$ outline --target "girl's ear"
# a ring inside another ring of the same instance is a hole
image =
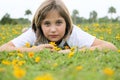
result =
[[[32,25],[32,28],[36,34],[36,26],[34,22]]]

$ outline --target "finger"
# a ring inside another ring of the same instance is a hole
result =
[[[47,48],[53,49],[55,47],[53,45],[49,44],[45,44],[44,47]]]
[[[55,52],[55,50],[54,49],[50,49],[51,52]]]

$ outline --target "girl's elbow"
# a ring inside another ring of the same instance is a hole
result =
[[[108,41],[107,47],[111,50],[117,51],[118,50],[116,46],[112,43],[109,43]]]
[[[117,48],[113,43],[102,40],[98,39],[96,39],[93,44],[92,47],[96,48],[95,47],[98,49],[102,50],[107,49],[115,51],[117,51]]]

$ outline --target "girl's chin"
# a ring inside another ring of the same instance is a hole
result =
[[[58,40],[49,40],[49,42],[58,42]]]
[[[54,42],[58,42],[60,40],[55,39],[52,39],[48,41]]]
[[[49,42],[59,42],[61,40],[49,40]]]
[[[57,42],[59,41],[51,40],[49,41],[52,42]]]

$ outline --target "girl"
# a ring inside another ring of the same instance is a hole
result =
[[[70,47],[71,47],[75,46],[79,48],[79,50],[83,50],[87,48],[88,49],[93,50],[97,49],[96,48],[100,50],[105,49],[117,50],[117,49],[112,43],[98,39],[95,37],[85,32],[76,26],[72,24],[71,18],[69,12],[66,7],[64,3],[60,0],[45,0],[40,6],[36,12],[33,19],[31,28],[30,28],[25,32],[16,38],[5,44],[0,47],[0,51],[10,51],[17,50],[18,48],[23,52],[27,52],[32,51],[37,52],[42,50],[46,48],[51,49],[49,50],[53,51],[54,46],[48,43],[51,42],[55,42],[60,48],[64,48],[66,45]],[[37,47],[29,47],[31,48],[22,47],[28,42],[29,42],[31,46],[35,46],[34,45]],[[65,49],[58,52],[65,53],[66,53],[70,51],[69,49]],[[84,47],[86,48],[83,48]]]

